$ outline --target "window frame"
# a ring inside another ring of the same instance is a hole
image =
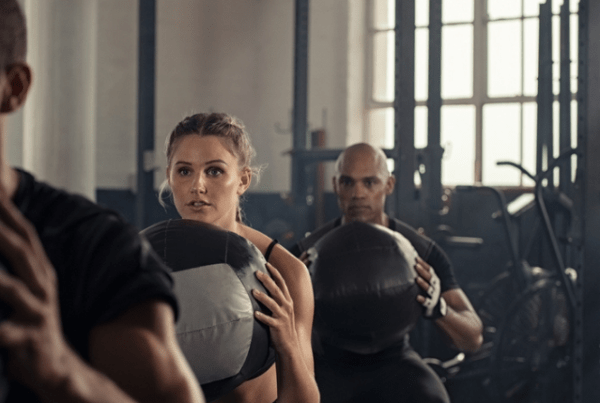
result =
[[[473,177],[475,184],[483,184],[483,110],[485,105],[490,104],[518,103],[520,107],[520,113],[519,138],[521,142],[519,164],[524,161],[523,148],[524,134],[523,130],[524,104],[537,102],[537,90],[535,95],[523,95],[525,91],[525,40],[524,29],[526,20],[539,19],[539,15],[525,15],[525,1],[521,1],[521,15],[516,17],[488,18],[488,0],[473,0],[473,22],[454,22],[442,23],[442,27],[461,25],[473,25],[473,91],[471,97],[463,98],[442,98],[442,107],[452,105],[473,105],[475,109],[475,157]],[[495,97],[490,97],[488,93],[488,24],[499,21],[520,21],[521,29],[520,95]],[[367,110],[367,117],[365,125],[366,138],[383,143],[387,135],[393,138],[393,134],[379,133],[374,133],[369,130],[370,116],[377,110],[394,108],[394,101],[382,101],[374,99],[374,92],[375,74],[374,70],[375,58],[375,38],[378,33],[393,32],[396,27],[384,28],[377,28],[375,24],[376,0],[369,0],[366,15],[367,20],[366,61],[365,71],[366,79],[365,103]],[[518,185],[502,185],[502,187],[530,187],[523,182],[528,179],[521,173]],[[415,100],[415,107],[427,107],[427,99]],[[429,25],[416,25],[415,29],[428,29]],[[576,93],[571,88],[571,98],[576,101]],[[577,72],[571,69],[571,78],[576,78]],[[577,11],[570,9],[570,15],[577,15]],[[553,10],[553,18],[561,14]],[[395,0],[387,0],[389,4],[395,4]],[[558,101],[558,94],[554,94],[554,101]],[[394,86],[392,74],[391,81],[388,85]],[[553,60],[554,64],[561,61]],[[393,58],[393,54],[386,56]],[[561,38],[552,38],[557,41]],[[558,118],[555,113],[554,119]]]

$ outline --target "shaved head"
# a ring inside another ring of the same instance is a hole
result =
[[[361,221],[376,224],[387,225],[388,218],[384,211],[386,197],[392,193],[395,183],[395,177],[390,174],[385,153],[380,149],[365,143],[358,143],[347,148],[341,153],[336,162],[333,183],[334,190],[338,198],[338,204],[343,214],[343,222]]]
[[[24,16],[17,0],[0,0],[0,69],[3,69],[12,63],[25,61],[26,47],[26,26]]]
[[[345,169],[343,168],[357,163],[357,161],[372,163],[372,166],[376,167],[377,171],[386,177],[391,176],[387,164],[387,158],[382,149],[374,147],[366,143],[357,143],[347,148],[341,153],[336,161],[335,168],[336,177]]]

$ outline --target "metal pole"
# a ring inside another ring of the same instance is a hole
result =
[[[552,106],[553,99],[552,86],[552,21],[551,6],[550,1],[540,5],[539,22],[539,63],[537,103],[538,107],[537,114],[537,142],[536,175],[544,171],[544,166],[548,166],[552,159],[552,115],[553,111]],[[548,180],[550,188],[552,187],[553,181],[551,176]]]
[[[581,200],[578,211],[581,216],[580,226],[582,237],[577,249],[577,261],[574,266],[578,274],[576,285],[577,308],[574,320],[574,354],[573,373],[575,389],[573,399],[575,403],[600,401],[600,388],[598,388],[600,351],[600,331],[598,327],[598,313],[600,309],[600,274],[598,268],[600,257],[600,238],[597,233],[600,226],[600,202],[597,196],[600,192],[600,184],[598,180],[600,169],[597,158],[600,152],[600,122],[598,118],[600,114],[600,55],[596,40],[600,37],[600,3],[595,0],[579,0],[579,42],[578,89],[577,93],[578,107],[578,142],[577,147],[582,156],[578,160],[575,187],[576,194]]]
[[[293,120],[293,150],[291,155],[292,161],[291,187],[293,200],[296,205],[304,205],[306,202],[306,176],[303,171],[305,164],[301,157],[296,151],[304,151],[307,147],[307,109],[308,87],[308,46],[309,0],[296,0],[295,5],[294,69]]]
[[[570,7],[569,0],[564,0],[561,10],[560,19],[560,92],[559,99],[560,115],[559,122],[560,128],[559,135],[560,153],[561,153],[571,148],[571,102],[572,96],[570,84],[571,80],[570,40]],[[566,195],[571,196],[571,159],[565,159],[560,166],[560,188]]]
[[[388,155],[394,157],[396,178],[397,182],[393,210],[393,215],[414,226],[418,224],[417,204],[415,198],[414,174],[415,170],[414,123],[415,98],[414,93],[415,59],[415,0],[396,0],[395,54],[394,140],[394,147]]]
[[[156,0],[141,0],[139,4],[139,41],[138,46],[139,50],[138,61],[138,127],[137,160],[136,215],[136,225],[140,228],[144,228],[150,224],[148,204],[156,197],[154,190],[154,158],[155,106],[155,64],[156,42]]]
[[[441,14],[442,0],[430,0],[429,32],[429,77],[428,108],[428,135],[426,176],[429,181],[423,186],[427,186],[427,197],[428,221],[430,229],[436,226],[439,221],[439,212],[442,208],[441,162],[443,151],[441,144],[441,107],[442,103],[441,92],[441,54],[442,18]]]

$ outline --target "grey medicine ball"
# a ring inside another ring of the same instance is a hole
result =
[[[209,402],[226,394],[245,381],[260,375],[273,365],[275,354],[270,344],[269,328],[254,318],[254,311],[260,310],[267,314],[271,313],[251,295],[251,290],[256,289],[268,293],[254,273],[259,270],[266,273],[265,260],[260,251],[251,243],[243,237],[215,226],[191,220],[167,220],[149,227],[142,232],[157,253],[171,270],[174,281],[174,290],[180,306],[180,313],[176,328],[178,341]]]

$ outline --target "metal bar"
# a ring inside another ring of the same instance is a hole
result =
[[[325,224],[325,195],[324,197],[325,189],[325,166],[321,161],[315,168],[315,173],[313,189],[315,212],[315,228],[318,228]],[[311,145],[313,149],[324,149],[326,145],[326,130],[322,129],[311,132]]]
[[[570,84],[571,80],[570,37],[570,4],[569,0],[564,0],[561,10],[560,19],[560,84],[559,105],[560,109],[559,128],[559,137],[560,153],[571,148],[571,101],[572,97]],[[571,197],[571,159],[565,159],[560,166],[560,190]]]
[[[579,21],[578,78],[577,95],[578,104],[577,147],[581,154],[577,164],[576,180],[574,185],[577,204],[573,221],[573,227],[579,230],[581,239],[577,246],[576,260],[573,265],[577,273],[576,290],[577,302],[573,327],[574,332],[573,343],[574,354],[573,361],[574,403],[600,401],[600,389],[598,385],[600,370],[598,364],[598,347],[600,343],[600,334],[597,323],[597,313],[600,308],[600,277],[597,263],[600,259],[600,244],[598,234],[600,223],[600,204],[597,197],[600,190],[597,179],[600,172],[597,156],[600,149],[598,117],[600,113],[600,74],[598,68],[600,64],[600,54],[597,44],[590,46],[590,38],[600,38],[600,5],[599,1],[580,0],[578,17]]]
[[[139,2],[138,76],[138,127],[137,150],[136,211],[136,225],[140,228],[144,228],[150,224],[149,210],[148,206],[156,197],[154,190],[154,175],[153,158],[155,126],[155,65],[156,43],[156,0],[145,0]]]
[[[571,149],[571,106],[572,96],[570,84],[571,80],[570,37],[570,4],[569,0],[564,0],[560,14],[560,80],[559,78],[560,91],[558,96],[559,100],[559,131],[558,135],[559,143],[559,150],[561,154],[565,151]],[[559,190],[570,198],[573,198],[572,189],[571,158],[561,159],[559,166]],[[554,216],[554,226],[558,239],[569,239],[569,215],[563,211],[558,211]],[[567,267],[571,267],[571,244],[562,242],[559,246],[562,257],[563,255]]]
[[[543,190],[543,180],[553,175],[554,168],[559,165],[563,159],[568,159],[578,150],[569,148],[553,161],[545,172],[536,176],[535,194],[537,207],[541,217],[547,237],[550,243],[553,257],[557,267],[558,273],[561,278],[570,306],[575,308],[576,304],[576,300],[575,293],[572,286],[571,280],[567,277],[565,264],[560,249],[544,199]]]
[[[539,56],[538,89],[537,102],[538,106],[537,115],[537,142],[536,173],[540,174],[551,161],[552,155],[552,102],[553,98],[552,91],[552,25],[551,2],[540,4],[539,23]],[[553,183],[552,178],[548,178],[549,186]]]
[[[495,97],[479,96],[477,97],[465,98],[443,99],[442,102],[442,106],[447,105],[471,105],[475,103],[480,99],[482,104],[509,103],[516,103],[535,102],[538,96],[523,96],[501,97]],[[369,100],[366,106],[373,108],[393,107],[393,102],[381,102]],[[427,100],[415,101],[415,106],[427,106]],[[554,101],[559,101],[559,95],[552,96]],[[572,92],[572,100],[576,100],[576,94]]]
[[[441,107],[442,103],[441,92],[441,78],[442,12],[442,0],[430,0],[429,31],[429,76],[428,99],[428,144],[426,149],[427,159],[427,183],[422,184],[427,187],[427,198],[426,202],[428,213],[428,222],[430,227],[437,225],[439,218],[439,212],[442,208],[441,162],[443,151],[440,143],[441,131]]]
[[[415,61],[415,0],[396,0],[395,51],[395,66],[394,129],[394,150],[384,150],[387,156],[394,159],[397,183],[394,195],[393,213],[397,217],[402,219],[412,225],[416,225],[418,216],[415,195],[414,173],[416,164],[414,142],[414,120],[415,98],[414,93]]]
[[[474,35],[473,66],[473,93],[472,102],[475,106],[476,110],[475,119],[475,153],[474,182],[479,184],[482,183],[483,167],[482,161],[483,155],[483,107],[487,99],[487,32],[487,27],[485,21],[485,16],[487,16],[487,2],[483,1],[475,1],[474,6],[474,32],[478,33]],[[453,100],[442,100],[442,105],[451,104]]]
[[[294,49],[293,120],[293,150],[306,150],[307,146],[307,129],[308,77],[308,46],[309,0],[295,0],[295,26]],[[306,176],[303,172],[304,168],[304,164],[298,153],[292,153],[291,191],[294,202],[298,204],[305,204],[307,189]]]

